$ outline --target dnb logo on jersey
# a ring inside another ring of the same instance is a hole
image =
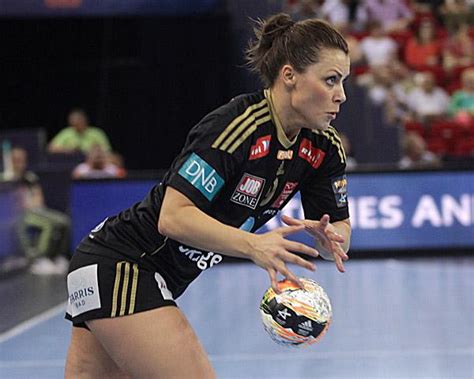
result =
[[[234,191],[231,197],[231,201],[240,205],[255,209],[261,196],[265,183],[265,179],[251,175],[245,172],[240,181]]]
[[[251,160],[255,160],[261,158],[269,154],[270,149],[270,145],[271,135],[267,135],[257,139],[256,144],[251,146],[249,157],[248,159]]]
[[[224,181],[214,168],[196,154],[193,152],[180,169],[178,173],[196,188],[210,201],[214,198],[224,184]]]
[[[316,170],[321,164],[325,156],[325,152],[317,148],[312,146],[312,141],[308,140],[310,139],[303,138],[300,145],[299,149],[298,156],[305,160]]]
[[[333,178],[331,180],[331,185],[335,196],[337,207],[343,207],[347,205],[347,180],[346,175],[344,175],[339,177]]]

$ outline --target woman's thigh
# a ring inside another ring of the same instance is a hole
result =
[[[176,306],[168,306],[123,317],[97,319],[88,321],[87,325],[116,364],[125,372],[134,378],[214,378],[215,374],[204,350],[192,328],[182,312]]]
[[[65,370],[65,379],[90,379],[94,378],[111,379],[124,379],[129,378],[116,364],[91,332],[85,328],[73,327],[72,332],[71,339],[68,351]]]

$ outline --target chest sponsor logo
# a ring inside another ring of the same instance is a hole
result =
[[[257,205],[263,190],[265,182],[265,179],[261,178],[245,173],[234,191],[231,197],[231,201],[240,205],[243,205],[252,209],[255,209]]]
[[[346,175],[344,175],[339,177],[333,178],[331,180],[331,184],[333,191],[335,195],[336,203],[339,208],[347,206],[347,179]]]
[[[298,156],[307,161],[314,169],[317,169],[321,164],[325,156],[325,152],[317,148],[312,146],[312,142],[309,139],[303,138],[299,148]]]
[[[186,246],[180,245],[178,248],[180,252],[184,254],[188,258],[192,261],[196,263],[197,267],[203,271],[219,263],[223,260],[222,256],[213,252],[203,252],[199,250],[191,248]]]
[[[278,150],[277,155],[277,159],[280,160],[291,160],[293,157],[293,151],[291,150]]]
[[[214,168],[196,154],[192,153],[182,166],[178,173],[198,190],[210,201],[214,198],[224,184],[224,181]]]
[[[98,266],[99,265],[95,264],[80,268],[71,272],[67,278],[67,285],[69,298],[68,299],[67,311],[73,318],[85,312],[101,308],[101,302],[99,293],[98,278],[97,274]]]
[[[298,184],[298,182],[286,182],[281,193],[280,194],[274,202],[271,207],[279,209],[282,205],[289,197],[294,191]]]
[[[262,137],[258,138],[255,145],[251,146],[249,157],[248,159],[251,160],[255,160],[263,157],[269,154],[270,148],[271,135],[267,135]]]

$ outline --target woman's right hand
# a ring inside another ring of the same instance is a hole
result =
[[[302,284],[296,275],[287,267],[287,263],[292,263],[312,271],[316,269],[315,265],[307,260],[293,253],[302,253],[316,258],[319,254],[317,250],[302,243],[291,241],[284,237],[304,230],[304,225],[297,225],[278,228],[266,233],[254,235],[252,250],[249,256],[256,264],[266,270],[269,274],[272,288],[276,293],[280,293],[277,275],[279,273],[302,288]]]

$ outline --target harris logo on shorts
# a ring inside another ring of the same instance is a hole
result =
[[[265,179],[245,173],[244,174],[234,191],[231,197],[231,201],[240,205],[243,205],[251,209],[255,209],[261,196],[265,183]]]
[[[252,145],[250,151],[249,158],[247,159],[251,160],[255,160],[267,156],[270,151],[270,147],[271,135],[267,135],[257,139],[255,145]]]
[[[224,181],[221,176],[217,173],[215,169],[204,160],[196,154],[192,153],[182,166],[178,173],[197,189],[210,201],[214,198],[224,184]]]
[[[312,146],[312,141],[306,138],[303,138],[300,145],[299,149],[298,156],[305,160],[316,170],[321,164],[325,156],[325,152],[317,148]]]
[[[99,293],[98,276],[98,265],[94,264],[77,269],[71,272],[67,277],[67,284],[69,301],[67,307],[67,313],[74,317],[89,311],[101,308],[101,301]]]

